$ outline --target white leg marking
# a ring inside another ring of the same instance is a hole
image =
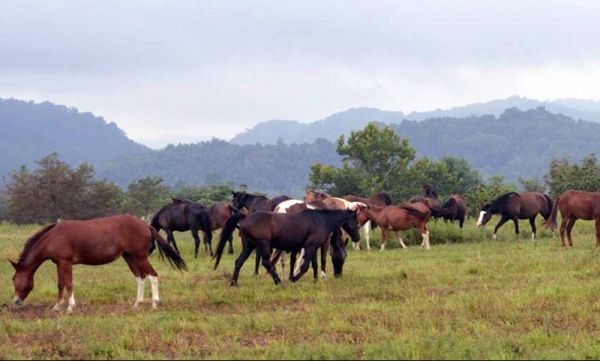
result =
[[[365,233],[366,243],[366,249],[368,250],[372,249],[370,247],[370,236],[371,226],[371,222],[370,220],[366,222],[364,228],[365,226],[366,235]]]
[[[74,292],[71,292],[70,296],[68,300],[67,313],[72,313],[74,308],[76,304],[74,296]]]
[[[306,249],[302,248],[300,254],[299,258],[298,258],[295,266],[293,275],[296,276],[299,274],[300,270],[301,267],[305,260],[304,261],[305,250]]]
[[[384,251],[385,247],[385,242],[382,242],[380,247],[380,251]]]
[[[148,278],[150,282],[151,286],[152,294],[152,308],[156,310],[160,301],[159,294],[158,281],[158,277],[149,275]]]
[[[404,243],[402,237],[400,237],[399,240],[400,246],[401,244],[402,249],[406,249],[407,247]]]
[[[496,240],[497,238],[497,236],[495,232],[492,237],[493,240]]]
[[[427,233],[422,233],[422,247],[424,244],[425,249],[428,250],[430,249],[429,238],[429,232],[425,232]]]
[[[534,233],[532,233],[531,240],[534,241],[536,240],[536,234]]]
[[[320,273],[320,277],[322,278],[326,278],[326,274],[325,271],[321,270]]]
[[[137,285],[137,295],[136,300],[134,304],[134,307],[138,307],[144,300],[144,296],[145,280],[139,277],[136,277]]]
[[[480,211],[479,217],[477,222],[477,226],[481,226],[483,219],[483,218],[486,213],[485,211]]]

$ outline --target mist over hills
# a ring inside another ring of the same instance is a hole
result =
[[[425,156],[435,159],[449,155],[462,157],[485,175],[504,175],[508,181],[515,181],[520,177],[541,177],[547,172],[550,159],[567,157],[576,161],[590,153],[600,154],[600,123],[577,119],[564,113],[581,114],[591,120],[600,107],[598,102],[567,99],[554,101],[552,107],[539,106],[542,102],[513,97],[507,99],[441,111],[428,112],[429,119],[417,120],[421,113],[406,114],[369,108],[357,108],[337,113],[318,122],[307,124],[290,121],[266,122],[237,137],[237,141],[251,139],[257,129],[263,132],[249,145],[215,139],[192,144],[171,145],[161,150],[152,150],[130,139],[116,124],[77,109],[49,103],[37,103],[14,100],[0,100],[0,175],[5,177],[22,165],[33,166],[35,161],[52,152],[58,152],[60,158],[74,166],[87,161],[95,166],[98,178],[112,180],[125,188],[131,181],[147,176],[161,176],[168,185],[191,184],[202,185],[232,181],[236,187],[245,183],[250,190],[272,194],[301,195],[307,183],[310,165],[316,162],[339,165],[341,160],[332,141],[342,133],[348,134],[352,129],[361,129],[370,121],[391,124],[400,136],[408,138],[420,157]],[[522,107],[500,108],[518,101]],[[478,112],[491,113],[487,115],[471,115]]]

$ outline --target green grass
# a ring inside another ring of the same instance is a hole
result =
[[[476,229],[471,219],[462,233],[457,227],[438,222],[430,226],[433,247],[429,252],[419,248],[420,238],[414,234],[407,235],[409,250],[399,250],[393,238],[385,252],[349,251],[342,279],[327,278],[314,283],[308,273],[300,282],[276,287],[262,269],[259,277],[252,277],[253,257],[244,265],[237,289],[228,286],[235,257],[226,254],[217,272],[204,252],[197,261],[192,258],[192,241],[188,234],[175,235],[191,270],[181,275],[153,256],[151,261],[159,273],[162,303],[158,311],[152,311],[148,303],[137,309],[132,309],[136,288],[136,282],[122,259],[102,267],[76,266],[74,270],[75,295],[78,303],[74,315],[59,314],[49,311],[56,299],[56,270],[51,262],[44,264],[37,273],[35,287],[22,309],[0,308],[0,358],[301,358],[305,359],[362,358],[460,359],[481,358],[509,359],[532,358],[600,358],[600,250],[596,250],[593,223],[578,221],[574,234],[575,248],[562,250],[558,236],[554,238],[545,230],[536,245],[531,242],[528,223],[522,221],[522,240],[515,240],[512,224],[504,225],[496,241],[489,240],[495,220],[485,230]],[[0,259],[17,258],[24,241],[37,227],[21,227],[3,224],[0,228]],[[0,294],[7,303],[12,297],[12,267],[3,261],[0,265]],[[372,245],[377,246],[378,232]],[[236,240],[236,254],[241,248]],[[149,285],[145,288],[148,301]]]

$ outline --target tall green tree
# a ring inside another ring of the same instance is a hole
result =
[[[170,189],[163,184],[162,178],[158,177],[144,177],[129,184],[126,196],[126,211],[139,216],[148,217],[159,209],[161,206],[170,201]]]

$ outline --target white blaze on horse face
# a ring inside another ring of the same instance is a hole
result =
[[[480,211],[479,217],[477,222],[477,226],[480,227],[482,225],[483,219],[483,218],[486,213],[485,211]]]
[[[155,310],[158,306],[159,301],[160,303],[158,284],[158,277],[149,275],[148,278],[151,284],[152,298],[152,306]]]

